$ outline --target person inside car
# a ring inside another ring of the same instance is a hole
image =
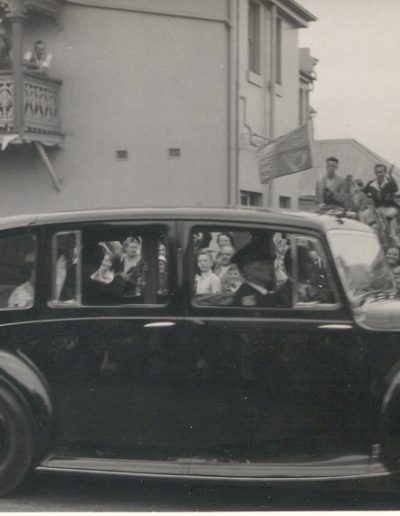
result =
[[[105,252],[103,259],[99,267],[90,277],[93,281],[97,281],[101,283],[107,284],[111,283],[114,279],[115,275],[114,271],[112,270],[113,262],[113,257],[111,253]]]
[[[297,286],[296,286],[297,300],[301,302],[313,302],[322,301],[321,296],[319,291],[312,282],[313,266],[312,258],[308,249],[303,246],[298,246],[297,249]],[[293,267],[290,249],[288,249],[284,257],[285,269],[291,278],[293,275]]]
[[[197,261],[197,266],[200,271],[200,274],[196,274],[195,279],[195,293],[200,294],[219,293],[221,290],[221,282],[217,275],[212,271],[213,261],[210,253],[206,251],[202,251],[198,254]]]
[[[21,275],[24,279],[24,282],[15,288],[12,292],[8,300],[8,307],[13,308],[19,308],[28,307],[33,304],[34,296],[34,291],[35,257],[33,251],[25,255],[23,263],[21,267]]]
[[[271,239],[260,238],[252,241],[237,252],[232,259],[232,264],[237,264],[241,273],[244,278],[244,282],[235,293],[232,304],[236,306],[253,307],[290,307],[292,296],[292,284],[290,279],[287,280],[275,291],[275,262],[276,256],[274,244]]]
[[[83,271],[82,275],[83,289],[83,296],[86,303],[93,304],[113,303],[121,301],[125,292],[129,287],[128,281],[120,275],[115,273],[113,269],[113,262],[110,256],[99,243],[86,245],[83,250]]]
[[[217,243],[219,248],[221,248],[225,246],[230,246],[233,248],[235,247],[234,236],[232,233],[228,232],[222,232],[218,234],[217,239]]]
[[[231,259],[235,252],[233,248],[229,245],[224,245],[219,250],[216,255],[213,271],[220,279],[222,281],[223,277],[226,273],[229,268]]]
[[[243,283],[243,279],[240,274],[239,267],[235,264],[231,264],[226,272],[223,276],[221,280],[221,292],[236,292],[239,288],[242,283]]]
[[[116,273],[130,284],[130,288],[125,291],[124,296],[129,297],[142,296],[142,287],[144,283],[144,278],[146,266],[141,253],[141,246],[142,242],[140,237],[128,237],[123,244],[124,252],[121,258],[115,257],[113,266]]]

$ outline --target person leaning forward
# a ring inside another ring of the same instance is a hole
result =
[[[258,239],[248,244],[238,251],[232,258],[231,263],[237,264],[245,280],[234,295],[232,304],[236,306],[251,307],[290,307],[292,296],[292,285],[289,279],[275,291],[273,291],[275,280],[275,271],[274,264],[276,256],[272,240],[262,239]]]

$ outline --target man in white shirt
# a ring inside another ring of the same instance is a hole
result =
[[[24,66],[27,70],[32,71],[39,74],[47,75],[51,62],[52,58],[52,54],[47,54],[46,47],[45,43],[41,40],[37,40],[34,44],[33,52],[31,51],[26,52],[24,56]]]
[[[326,175],[316,183],[316,201],[319,209],[326,210],[333,209],[344,208],[344,182],[342,178],[335,173],[339,165],[339,161],[336,157],[332,156],[327,158],[326,163]]]

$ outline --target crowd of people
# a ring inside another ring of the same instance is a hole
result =
[[[371,226],[376,232],[385,248],[392,246],[400,248],[400,240],[398,218],[399,220],[399,206],[396,200],[396,194],[398,190],[398,185],[392,174],[392,169],[388,170],[385,164],[377,163],[374,168],[374,177],[365,184],[361,179],[348,175],[344,178],[336,173],[339,163],[336,157],[332,156],[326,159],[326,174],[317,182],[316,193],[317,211],[321,213],[331,213],[336,214],[340,212]]]
[[[298,241],[296,245],[296,256],[297,270],[293,269],[293,255],[287,238],[280,233],[248,236],[248,241],[236,251],[234,234],[228,233],[219,233],[216,237],[217,249],[210,247],[212,236],[207,232],[198,232],[193,235],[193,246],[195,259],[194,290],[196,301],[202,303],[206,299],[206,304],[241,306],[291,307],[293,302],[293,278],[296,277],[296,302],[305,302],[328,303],[332,302],[332,294],[329,287],[323,260],[310,240]]]
[[[326,174],[317,184],[316,191],[317,211],[321,213],[342,214],[357,219],[373,228],[377,234],[385,250],[388,262],[394,275],[398,288],[400,288],[400,243],[399,206],[396,199],[396,194],[398,190],[398,185],[392,174],[392,169],[388,170],[385,164],[377,163],[374,167],[374,177],[365,184],[358,178],[353,178],[350,174],[343,178],[336,172],[340,161],[336,157],[332,156],[326,159]]]
[[[83,247],[83,294],[87,302],[116,302],[126,299],[136,299],[142,303],[146,282],[147,264],[142,255],[142,238],[138,236],[130,236],[123,241],[101,242]],[[167,258],[165,244],[161,239],[158,245],[158,287],[157,294],[162,297],[168,294]]]
[[[223,232],[219,233],[216,240],[217,244],[217,250],[212,250],[209,246],[212,237],[210,233],[204,232],[198,232],[193,234],[193,243],[194,253],[196,260],[196,272],[194,280],[195,290],[195,294],[215,294],[225,292],[235,292],[243,281],[238,266],[231,261],[236,251],[233,233]]]

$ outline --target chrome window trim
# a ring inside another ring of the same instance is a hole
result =
[[[190,280],[191,290],[190,294],[190,307],[199,310],[227,310],[244,311],[248,313],[261,310],[263,313],[272,314],[276,311],[282,312],[295,311],[300,313],[307,311],[316,312],[320,311],[325,312],[329,312],[339,310],[343,305],[340,299],[340,294],[332,274],[332,268],[329,264],[328,255],[320,238],[307,232],[301,233],[294,231],[287,227],[265,227],[263,224],[263,229],[276,233],[286,233],[289,240],[298,238],[309,239],[317,243],[318,247],[323,253],[326,263],[329,268],[329,281],[331,290],[335,300],[334,303],[309,304],[301,302],[295,302],[295,288],[293,291],[292,307],[251,307],[228,305],[204,305],[196,304],[195,299],[196,294],[193,293],[194,281],[192,277]],[[193,221],[189,228],[189,232],[187,236],[191,236],[195,228],[215,230],[218,226],[220,231],[251,231],[251,229],[261,229],[255,225],[249,226],[244,223],[237,224],[228,220],[225,224],[219,222],[209,221]],[[292,259],[294,254],[297,254],[294,249],[296,246],[291,245]],[[191,246],[191,239],[189,238],[189,246]]]
[[[51,285],[50,300],[47,301],[47,306],[54,308],[63,308],[67,307],[74,308],[81,306],[81,230],[65,230],[56,232],[52,235],[51,248]],[[72,302],[68,301],[60,301],[55,298],[56,281],[57,243],[57,238],[61,235],[75,235],[75,241],[77,253],[77,263],[76,274],[75,289],[76,299],[72,300]]]
[[[98,309],[119,309],[123,308],[158,309],[167,308],[170,304],[171,298],[171,294],[168,295],[168,302],[164,303],[151,304],[139,303],[105,304],[83,304],[82,299],[82,229],[78,230],[71,230],[59,231],[53,234],[51,248],[51,267],[52,271],[51,282],[51,299],[47,301],[47,307],[54,309],[89,309],[93,308]],[[76,234],[76,247],[78,256],[77,269],[77,298],[75,302],[54,300],[55,287],[56,265],[55,259],[57,248],[56,237],[63,234]],[[168,239],[169,237],[169,229],[167,224],[159,223],[167,231],[164,233],[160,233],[159,238],[163,235]],[[139,225],[143,228],[149,225],[145,223]],[[122,221],[117,224],[124,224]]]
[[[328,269],[328,275],[327,275],[331,292],[336,301],[333,303],[322,303],[316,304],[313,302],[310,303],[297,301],[296,289],[293,289],[293,309],[304,311],[305,310],[327,310],[327,311],[340,309],[342,305],[340,301],[340,297],[337,286],[333,280],[333,275],[327,259],[328,257],[322,244],[321,240],[316,237],[299,233],[291,233],[289,236],[291,242],[295,243],[298,238],[309,240],[316,244],[319,249],[323,254],[322,258],[325,258],[325,265]],[[291,245],[291,257],[297,262],[297,245]],[[295,278],[292,280],[295,285],[297,281],[297,266],[295,269]]]

